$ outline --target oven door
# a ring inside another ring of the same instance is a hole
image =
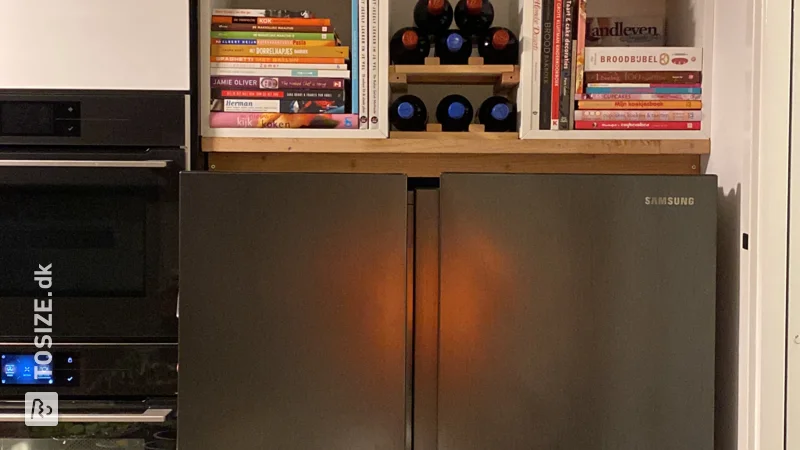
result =
[[[178,220],[178,175],[184,164],[184,149],[176,148],[134,152],[94,149],[90,152],[60,149],[52,154],[28,153],[18,150],[0,153],[0,300],[0,342],[31,342],[35,335],[48,334],[55,343],[84,342],[177,342]],[[35,305],[43,309],[36,317]],[[37,275],[43,268],[48,273]]]

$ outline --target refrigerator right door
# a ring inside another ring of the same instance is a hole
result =
[[[440,208],[440,312],[438,402],[438,450],[623,449],[672,450],[678,449],[713,450],[714,413],[716,230],[716,178],[712,176],[661,176],[446,174],[441,177]]]

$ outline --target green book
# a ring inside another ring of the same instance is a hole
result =
[[[284,32],[276,32],[222,31],[211,31],[211,39],[277,39],[300,40],[335,40],[335,33],[306,33]]]

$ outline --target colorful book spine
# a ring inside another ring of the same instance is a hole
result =
[[[318,58],[312,57],[260,57],[238,56],[211,56],[211,62],[229,62],[252,63],[295,64],[344,64],[346,63],[344,58],[332,58],[322,57]]]
[[[358,37],[359,33],[358,12],[358,0],[351,0],[351,45],[352,49],[351,62],[351,68],[353,75],[351,83],[350,108],[350,113],[358,114],[359,101],[359,97],[356,93],[358,90],[359,49],[360,43]]]
[[[612,88],[588,87],[585,90],[587,94],[702,94],[702,88]]]
[[[702,116],[701,111],[695,110],[633,110],[577,110],[574,115],[575,120],[594,121],[671,121],[675,122],[686,121],[692,122],[701,120]]]
[[[238,113],[214,112],[210,115],[210,128],[308,128],[331,129],[353,129],[358,128],[358,116],[351,114],[294,114],[272,113]]]
[[[335,41],[335,33],[313,33],[291,32],[251,32],[229,31],[216,31],[210,33],[212,39],[277,39],[300,40],[326,40]]]
[[[563,6],[564,0],[555,0],[554,8],[552,66],[551,93],[550,91],[551,103],[551,108],[550,115],[551,117],[550,130],[558,130],[559,126],[560,108],[559,108],[561,73],[561,59],[563,35]]]
[[[701,88],[701,83],[687,84],[657,83],[589,83],[586,87],[597,88]]]
[[[224,99],[228,98],[235,99],[276,99],[299,100],[321,100],[344,101],[345,97],[344,90],[333,91],[331,90],[249,90],[212,88],[211,93],[211,99]]]
[[[585,71],[590,72],[643,71],[667,71],[698,72],[702,71],[702,48],[696,47],[586,47],[586,62]]]
[[[554,0],[543,0],[542,9],[542,36],[541,57],[540,84],[539,93],[540,97],[539,106],[539,129],[544,130],[549,130],[551,123],[551,94],[553,75],[553,46],[554,34],[553,30],[554,24]]]
[[[542,13],[542,0],[533,0],[532,17],[532,40],[531,44],[532,60],[532,70],[533,88],[531,93],[532,97],[532,127],[538,127],[540,119],[541,70],[542,58],[542,26],[543,22]]]
[[[351,73],[347,70],[312,70],[274,69],[227,68],[212,68],[209,74],[213,77],[236,76],[250,76],[255,78],[270,77],[287,77],[310,78],[349,79]]]
[[[575,93],[578,95],[583,94],[584,84],[585,51],[586,41],[586,29],[587,25],[586,4],[586,0],[577,0],[577,22],[576,43],[575,48],[576,58],[575,81]]]
[[[223,31],[254,32],[278,32],[282,31],[287,32],[324,33],[334,33],[334,28],[327,26],[295,26],[273,25],[239,24],[211,24],[211,30],[216,32]]]
[[[592,72],[586,73],[585,77],[587,83],[657,83],[680,84],[695,84],[701,82],[701,72],[681,72],[663,71],[641,72],[613,71],[615,72]]]
[[[212,99],[211,112],[243,112],[266,113],[317,113],[336,114],[345,112],[345,100],[288,100],[280,99],[274,100],[232,99]]]
[[[224,16],[212,16],[212,24],[230,24],[237,23],[263,25],[303,26],[331,26],[331,20],[327,18],[315,18],[277,17],[246,17]]]
[[[380,13],[379,8],[380,0],[369,0],[369,44],[370,46],[368,54],[369,60],[369,83],[370,91],[368,95],[369,107],[369,129],[379,129],[379,97],[378,92],[380,83],[379,76],[379,42],[378,25],[380,21]]]
[[[576,97],[576,100],[701,100],[702,95],[696,94],[583,94]]]
[[[333,47],[336,45],[335,41],[327,40],[323,41],[309,40],[291,40],[269,39],[211,39],[211,45],[220,45],[251,46],[274,47]]]
[[[305,62],[301,63],[265,63],[243,62],[211,62],[209,66],[213,69],[244,69],[253,70],[276,69],[299,70],[328,70],[332,71],[347,70],[348,64],[309,64]]]
[[[673,100],[655,101],[636,101],[620,100],[614,101],[592,100],[582,100],[578,102],[578,109],[607,110],[616,109],[639,110],[652,110],[656,109],[673,110],[690,110],[694,109],[698,110],[702,108],[702,101],[677,101]]]
[[[226,16],[249,17],[266,17],[266,9],[212,9],[212,15],[217,16]]]
[[[211,56],[251,56],[284,57],[319,58],[340,58],[344,59],[349,57],[349,47],[340,46],[328,47],[270,47],[243,45],[211,45]]]
[[[664,121],[581,121],[575,120],[575,129],[580,130],[671,130],[700,130],[701,125],[701,121],[676,121],[672,122]]]
[[[562,30],[562,43],[560,67],[559,96],[559,113],[558,130],[568,130],[571,117],[570,111],[571,109],[570,101],[572,89],[572,59],[573,27],[573,0],[563,0],[563,6],[562,19],[563,23]]]
[[[353,88],[352,95],[359,97],[359,121],[361,129],[369,129],[369,59],[368,55],[369,51],[369,23],[368,0],[358,0],[358,20],[359,40],[358,83],[357,88]],[[353,76],[355,80],[355,72]]]
[[[341,90],[345,88],[345,79],[339,78],[292,77],[291,76],[283,77],[236,76],[211,76],[211,88],[222,88],[248,90],[303,89]]]

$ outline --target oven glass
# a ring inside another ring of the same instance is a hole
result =
[[[55,186],[32,188],[0,188],[0,252],[0,296],[35,296],[43,291],[33,279],[31,270],[41,264],[52,264],[58,273],[56,290],[59,296],[92,297],[136,297],[145,295],[146,281],[147,206],[158,193],[144,188],[82,187]]]
[[[23,424],[0,424],[0,449],[5,450],[97,450],[108,449],[131,450],[176,450],[176,422],[174,417],[164,423],[158,424],[134,423],[70,423],[60,422],[56,427],[27,427]]]

